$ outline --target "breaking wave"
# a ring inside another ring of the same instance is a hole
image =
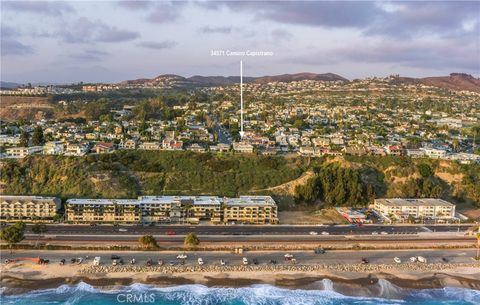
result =
[[[318,282],[317,289],[288,289],[267,285],[255,285],[239,288],[215,287],[208,287],[201,285],[184,285],[168,287],[159,287],[143,284],[137,284],[111,289],[99,289],[82,282],[76,285],[62,285],[53,289],[39,290],[17,295],[0,295],[0,304],[23,305],[45,305],[56,304],[79,305],[104,305],[140,303],[144,304],[175,305],[291,305],[341,305],[345,304],[366,305],[437,305],[441,304],[456,305],[468,305],[479,304],[480,296],[480,291],[460,288],[425,289],[421,290],[400,288],[385,280],[379,280],[378,283],[369,288],[369,293],[363,292],[354,296],[348,296],[337,291],[337,284],[325,279]],[[134,302],[126,302],[128,295],[135,295]]]

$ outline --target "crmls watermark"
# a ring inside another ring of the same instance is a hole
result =
[[[219,49],[215,50],[211,50],[210,52],[210,56],[219,57],[232,57],[236,56],[245,57],[263,57],[274,56],[274,52],[270,51],[254,51],[252,50],[240,51],[224,50]]]
[[[118,303],[133,304],[139,304],[154,303],[155,301],[155,294],[153,293],[119,293],[116,298]]]

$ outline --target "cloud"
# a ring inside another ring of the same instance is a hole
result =
[[[300,2],[278,1],[266,1],[262,2],[250,1],[225,1],[223,2],[215,2],[200,6],[209,9],[218,9],[224,6],[235,12],[241,11],[255,14],[255,18],[261,20],[271,20],[282,23],[291,24],[298,24],[312,26],[339,27],[360,27],[368,25],[371,19],[373,14],[382,12],[382,10],[372,2],[316,2],[310,1]]]
[[[286,40],[290,40],[293,36],[291,33],[286,30],[282,29],[276,29],[271,32],[271,33],[273,40],[277,42]]]
[[[185,2],[172,1],[174,2],[161,2],[157,3],[154,9],[147,18],[147,21],[154,23],[167,23],[172,22],[176,20],[180,17],[181,10],[184,8]]]
[[[387,64],[395,66],[401,66],[413,68],[422,68],[439,70],[462,71],[466,71],[477,73],[480,71],[480,62],[478,58],[478,52],[473,45],[457,44],[461,41],[408,41],[398,42],[386,41],[371,43],[363,43],[359,44],[353,43],[347,47],[337,48],[305,54],[289,59],[292,62],[309,65],[354,64],[362,63],[371,64]]]
[[[199,29],[199,32],[203,33],[212,34],[218,33],[223,34],[229,34],[232,32],[233,28],[234,27],[228,26],[212,27],[208,26],[204,26]]]
[[[240,12],[251,14],[256,21],[273,21],[277,23],[329,28],[354,28],[367,35],[373,35],[408,38],[418,36],[436,35],[441,36],[450,33],[460,34],[464,32],[465,23],[473,23],[480,19],[480,1],[411,1],[394,2],[336,1],[306,1],[302,2],[278,1],[266,1],[262,2],[250,1],[220,1],[197,4],[202,8],[216,10],[225,7],[234,12]]]
[[[69,13],[74,11],[73,7],[69,4],[65,2],[61,1],[2,1],[2,9],[14,11],[19,12],[25,12],[37,14],[41,14],[51,16],[60,16],[65,13]]]
[[[133,31],[123,30],[114,26],[110,26],[100,21],[91,21],[84,17],[83,16],[53,35],[59,35],[64,42],[71,43],[107,42],[111,43],[114,42],[120,42],[133,40],[140,37],[139,33]]]
[[[160,42],[156,42],[148,41],[142,42],[138,44],[137,45],[141,47],[146,48],[158,50],[166,49],[170,49],[177,45],[178,43],[174,41],[167,40],[165,41]]]
[[[136,1],[120,1],[116,3],[119,5],[119,6],[127,9],[142,10],[146,9],[151,8],[154,2],[152,1],[145,1],[140,0]]]
[[[2,25],[0,33],[1,37],[1,56],[14,55],[26,55],[35,53],[33,47],[23,44],[15,38],[18,37],[18,32],[14,28],[7,26]]]
[[[93,49],[87,49],[80,53],[78,53],[70,54],[69,57],[75,60],[82,61],[80,62],[88,61],[92,62],[97,61],[101,61],[105,59],[108,55],[111,55],[107,52]]]

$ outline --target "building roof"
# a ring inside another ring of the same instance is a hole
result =
[[[85,199],[81,198],[79,199],[69,199],[65,202],[68,204],[78,204],[85,205],[83,204],[98,205],[108,205],[112,204],[125,205],[138,205],[139,201],[135,199]]]
[[[231,206],[256,206],[260,205],[267,206],[276,206],[276,204],[272,197],[268,196],[240,196],[240,198],[228,198],[225,200],[225,204]]]
[[[25,202],[55,202],[60,201],[60,199],[55,197],[34,196],[24,196],[4,195],[0,195],[0,201],[2,202],[6,201]]]
[[[382,204],[388,206],[443,206],[454,207],[455,205],[442,199],[434,198],[384,198],[380,199],[375,199],[375,203]]]

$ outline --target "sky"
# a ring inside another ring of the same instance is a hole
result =
[[[239,60],[243,61],[244,75],[257,76],[304,72],[324,73],[331,72],[350,79],[397,74],[414,77],[437,76],[458,72],[480,76],[480,1],[383,1],[379,2],[359,1],[9,1],[1,0],[1,80],[20,83],[33,82],[71,83],[80,81],[109,83],[138,78],[150,78],[163,74],[176,74],[188,77],[195,75],[239,75]],[[271,52],[272,56],[211,56],[212,50],[235,51],[258,51]]]

